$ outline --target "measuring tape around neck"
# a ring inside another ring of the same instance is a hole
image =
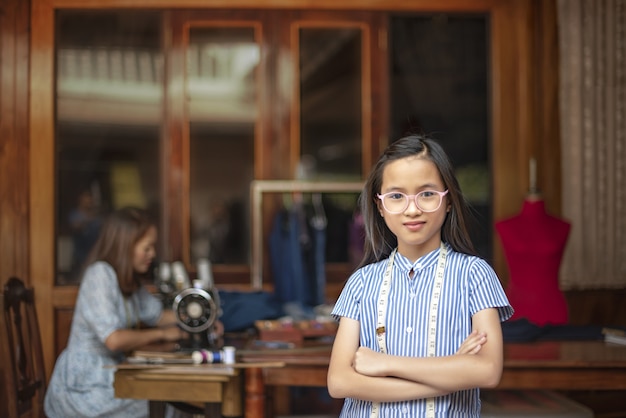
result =
[[[428,323],[427,346],[427,357],[434,357],[436,353],[436,336],[438,309],[447,256],[447,248],[443,242],[441,242],[437,268],[430,302]],[[397,249],[393,249],[395,250],[390,254],[380,290],[377,306],[376,338],[379,346],[380,352],[386,354],[387,350],[385,337],[386,333],[385,327],[389,292],[390,289],[392,270]],[[434,418],[435,409],[434,404],[434,398],[427,398],[426,401],[427,418]],[[378,418],[380,410],[380,402],[373,402],[370,418]]]

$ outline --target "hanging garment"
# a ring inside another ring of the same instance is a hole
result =
[[[275,218],[269,239],[271,269],[277,298],[284,304],[299,305],[303,308],[315,306],[324,302],[325,282],[325,236],[326,226],[321,222],[309,222],[303,207],[295,204],[290,210],[285,209],[278,212]]]

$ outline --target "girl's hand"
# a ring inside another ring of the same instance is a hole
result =
[[[385,365],[385,359],[386,355],[382,353],[374,351],[366,347],[361,346],[356,351],[353,362],[353,367],[358,373],[369,376],[386,376]]]
[[[487,340],[487,336],[485,333],[474,330],[464,341],[459,348],[455,354],[457,355],[462,354],[468,354],[472,355],[478,353],[483,345]]]
[[[374,377],[378,377],[387,376],[386,361],[387,355],[370,349],[366,347],[360,346],[354,355],[353,366],[356,371],[361,374]],[[455,354],[467,354],[472,355],[478,353],[487,340],[486,333],[474,330],[463,342]]]

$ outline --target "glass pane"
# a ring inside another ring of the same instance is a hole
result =
[[[463,191],[474,208],[476,217],[472,237],[479,253],[489,260],[492,256],[492,226],[490,172],[490,148],[488,82],[488,21],[485,15],[438,15],[400,16],[392,17],[390,35],[391,53],[390,76],[391,88],[390,131],[392,141],[410,132],[425,133],[440,141],[452,159]]]
[[[300,62],[300,131],[301,163],[296,177],[303,179],[359,180],[361,176],[362,132],[362,94],[361,90],[362,76],[361,65],[362,34],[359,28],[301,28],[299,32]]]
[[[157,223],[161,198],[159,184],[160,126],[163,91],[163,60],[160,44],[160,18],[158,14],[146,12],[89,12],[63,11],[56,15],[57,38],[56,53],[56,198],[57,284],[70,284],[79,282],[82,264],[97,236],[102,219],[109,211],[127,205],[135,205],[153,210]]]
[[[203,27],[190,29],[187,57],[187,76],[186,87],[190,128],[191,259],[194,264],[199,258],[208,257],[214,264],[244,264],[249,262],[250,183],[254,176],[254,141],[257,116],[257,93],[256,72],[260,59],[260,52],[253,27]]]

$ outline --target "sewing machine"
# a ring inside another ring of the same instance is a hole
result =
[[[162,263],[159,269],[161,284],[159,288],[164,295],[164,299],[168,304],[173,295],[172,309],[176,316],[179,327],[188,332],[190,336],[189,340],[181,342],[181,349],[215,348],[219,346],[220,336],[216,333],[215,325],[221,314],[219,295],[213,284],[210,263],[207,259],[203,259],[198,262],[198,280],[194,280],[193,285],[189,282],[188,276],[183,264],[179,262],[172,263],[170,271],[168,263]],[[170,282],[173,286],[166,286],[162,284]]]

